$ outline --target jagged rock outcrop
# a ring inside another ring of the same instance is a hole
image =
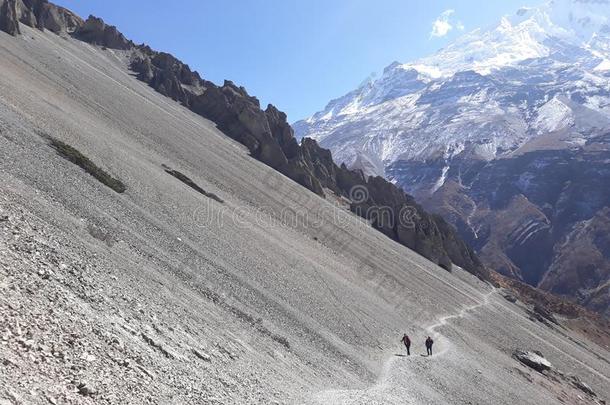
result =
[[[64,8],[50,3],[46,0],[0,0],[0,30],[12,35],[20,34],[19,23],[42,30],[47,29],[57,34],[66,33],[72,33],[83,24],[83,20],[79,16]]]
[[[123,34],[119,32],[115,26],[106,25],[102,19],[90,15],[85,22],[76,29],[74,36],[84,41],[89,43],[114,49],[119,49],[124,50],[132,48],[135,44],[133,42],[126,39]]]
[[[198,114],[215,122],[221,131],[247,147],[252,156],[317,194],[324,197],[326,190],[351,199],[351,210],[369,221],[376,229],[448,270],[455,264],[482,278],[489,278],[489,274],[470,248],[461,240],[454,229],[439,216],[428,214],[404,191],[380,177],[368,178],[360,171],[336,165],[329,150],[322,148],[313,139],[304,139],[299,146],[285,114],[272,105],[262,111],[258,98],[249,95],[245,89],[227,80],[221,87],[203,79],[185,64],[168,53],[157,52],[145,45],[136,45],[121,34],[116,28],[93,16],[84,21],[65,9],[53,5],[44,0],[5,0],[2,20],[10,33],[18,33],[18,27],[10,24],[18,17],[25,24],[59,33],[69,33],[76,38],[98,46],[131,51],[131,68],[140,79],[162,94],[182,104]],[[361,198],[360,192],[364,192],[367,198]]]
[[[47,29],[55,33],[72,33],[83,24],[83,20],[78,16],[72,12],[62,7],[60,7],[45,0],[22,0],[23,6],[20,13],[20,22],[42,30]],[[30,25],[35,21],[37,25]],[[19,5],[21,1],[17,0]]]
[[[0,0],[0,30],[14,36],[20,33],[19,25],[15,6],[16,0]]]

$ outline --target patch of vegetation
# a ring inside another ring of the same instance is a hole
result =
[[[206,191],[199,186],[187,176],[180,172],[176,170],[174,170],[167,166],[163,165],[164,170],[169,174],[181,181],[185,184],[198,192],[203,195],[216,201],[220,203],[224,203],[224,201],[214,193],[210,193]]]
[[[126,186],[119,180],[113,177],[105,171],[96,165],[88,158],[76,149],[69,145],[63,142],[53,138],[50,138],[50,143],[60,156],[78,166],[93,177],[118,193],[122,193],[126,191]]]
[[[271,338],[282,345],[286,347],[286,349],[290,349],[291,348],[288,339],[283,336],[275,334],[271,334]]]
[[[87,229],[90,235],[96,239],[104,243],[109,247],[113,247],[116,242],[116,239],[112,233],[97,226],[92,224],[88,224]]]

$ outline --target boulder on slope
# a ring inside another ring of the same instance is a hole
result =
[[[553,368],[550,362],[544,358],[541,354],[529,351],[515,350],[513,357],[522,363],[531,368],[539,372],[547,371]]]

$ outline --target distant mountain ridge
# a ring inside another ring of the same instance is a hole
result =
[[[329,103],[324,110],[294,125],[297,136],[310,136],[331,148],[338,160],[350,165],[362,154],[382,168],[397,160],[424,160],[439,156],[447,159],[465,153],[472,153],[476,158],[487,160],[508,155],[547,132],[566,131],[562,144],[567,147],[583,142],[582,133],[610,126],[610,109],[607,103],[610,98],[610,26],[608,22],[610,7],[607,3],[563,0],[551,2],[537,9],[520,9],[513,17],[505,17],[495,26],[487,30],[476,30],[463,36],[434,55],[406,64],[395,62],[389,65],[378,79],[365,82],[357,89]],[[554,23],[556,18],[567,27]]]
[[[607,135],[610,131],[610,5],[608,1],[555,0],[536,8],[521,8],[512,16],[503,17],[496,26],[467,33],[433,55],[410,63],[391,63],[379,78],[367,81],[354,91],[329,102],[325,109],[293,125],[298,137],[312,137],[331,150],[338,161],[371,175],[382,175],[415,196],[424,206],[444,216],[473,244],[489,266],[505,274],[574,298],[604,313],[610,304],[608,261],[608,251],[604,244],[587,246],[594,253],[582,255],[576,270],[558,270],[571,233],[583,226],[583,222],[607,217],[608,195],[596,188],[609,184]],[[534,219],[539,226],[531,225],[532,235],[511,240]],[[516,208],[508,222],[498,216],[511,203]],[[564,166],[581,172],[563,174]],[[510,162],[527,162],[525,167]],[[589,164],[574,164],[585,159]],[[557,275],[564,271],[575,274]]]
[[[214,122],[227,135],[246,146],[254,157],[319,195],[324,196],[327,189],[340,196],[353,197],[353,190],[365,190],[364,198],[351,198],[350,209],[358,215],[370,221],[373,226],[389,237],[414,250],[430,260],[448,270],[455,264],[484,279],[489,279],[489,274],[471,249],[459,236],[456,231],[439,216],[427,213],[399,188],[381,178],[367,179],[362,173],[335,164],[329,151],[319,147],[316,141],[309,139],[298,143],[284,113],[269,105],[265,110],[261,109],[258,99],[249,95],[245,89],[229,81],[220,86],[203,79],[186,64],[167,53],[154,51],[146,45],[137,45],[127,39],[113,26],[107,25],[99,18],[90,15],[86,21],[69,11],[44,0],[0,0],[0,29],[12,35],[20,34],[19,23],[40,29],[47,29],[57,34],[71,36],[94,45],[124,51],[130,69],[137,73],[138,78],[162,94],[179,102],[194,112]],[[411,215],[407,223],[399,222],[398,213],[407,211]],[[392,210],[393,218],[380,220],[380,211]]]

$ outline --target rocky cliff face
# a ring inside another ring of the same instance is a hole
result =
[[[120,49],[125,50],[130,49],[134,46],[133,42],[129,41],[113,26],[106,25],[102,19],[91,16],[83,23],[74,31],[74,36],[84,41],[92,44],[115,49]]]
[[[12,35],[16,35],[20,33],[18,23],[43,30],[46,29],[58,34],[63,33],[73,33],[77,27],[82,26],[83,21],[80,17],[68,10],[50,3],[46,0],[0,0],[0,30]]]
[[[478,251],[481,258],[487,265],[501,273],[554,293],[575,298],[579,303],[606,314],[610,304],[608,289],[610,281],[610,246],[607,239],[609,227],[610,185],[610,160],[609,135],[594,137],[583,146],[570,150],[533,151],[500,160],[475,163],[467,159],[457,162],[455,167],[446,173],[446,181],[433,195],[422,200],[427,208],[442,215],[454,224],[464,238]],[[419,175],[418,184],[434,182],[433,176],[426,177],[425,168],[412,162],[408,166],[410,175],[404,175],[409,183],[416,182],[415,176]]]
[[[11,35],[15,35],[20,33],[17,15],[16,13],[15,0],[4,0],[0,2],[0,30],[4,31]]]
[[[255,97],[249,95],[245,89],[229,81],[220,86],[203,79],[187,65],[169,54],[155,51],[145,45],[136,45],[124,37],[116,28],[93,16],[84,21],[67,10],[42,0],[3,0],[0,28],[11,35],[19,34],[18,21],[29,26],[52,31],[59,34],[67,33],[76,38],[98,46],[127,51],[131,61],[130,67],[139,78],[157,91],[216,123],[224,133],[247,147],[252,156],[280,172],[320,196],[324,196],[327,190],[350,199],[350,210],[369,221],[376,229],[448,270],[455,264],[482,278],[489,279],[489,274],[469,246],[461,239],[453,228],[439,216],[428,214],[399,188],[380,177],[368,178],[359,171],[353,171],[344,166],[336,166],[329,150],[323,149],[313,139],[305,139],[299,144],[290,125],[286,122],[286,115],[270,104],[264,111]]]

